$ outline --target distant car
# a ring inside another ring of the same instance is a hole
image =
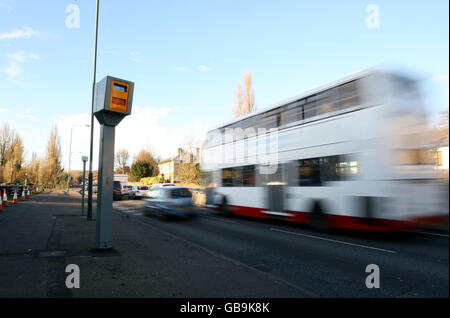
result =
[[[123,196],[121,191],[122,187],[120,183],[120,181],[114,181],[113,186],[113,200],[117,200],[117,199],[121,200]]]
[[[147,197],[153,197],[154,193],[156,193],[155,190],[157,190],[161,188],[166,187],[175,186],[175,184],[169,183],[159,183],[161,184],[156,184],[152,185],[150,189],[147,194]]]
[[[149,190],[148,186],[132,186],[131,193],[130,191],[129,197],[130,199],[134,199],[139,198],[146,197],[147,193]]]
[[[121,191],[123,196],[125,196],[129,197],[130,194],[132,190],[132,186],[130,185],[122,185]]]
[[[164,187],[158,187],[158,189],[153,190],[154,191],[153,197],[144,199],[145,214],[156,213],[167,217],[167,218],[175,216],[183,217],[195,215],[192,199],[192,194],[187,187],[173,186],[168,186]]]
[[[9,182],[1,185],[1,195],[3,195],[3,190],[6,190],[8,196],[12,196],[14,195],[14,191],[17,190],[17,195],[20,197],[22,193],[24,186],[16,182]]]

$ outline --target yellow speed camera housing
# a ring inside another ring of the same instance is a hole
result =
[[[109,76],[107,76],[97,83],[95,88],[94,113],[99,122],[102,124],[113,126],[117,125],[124,117],[131,114],[132,103],[134,87],[134,83],[129,81]]]
[[[127,112],[128,97],[129,91],[129,84],[125,82],[121,81],[113,80],[112,83],[111,95],[110,100],[110,110],[125,113]]]

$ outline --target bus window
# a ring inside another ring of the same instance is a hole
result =
[[[222,169],[222,186],[225,187],[231,187],[233,184],[232,172],[232,168],[225,168],[227,169]]]
[[[316,107],[317,111],[317,115],[320,115],[328,113],[334,111],[334,105],[337,101],[338,99],[338,90],[337,88],[333,88],[328,90],[327,90],[317,95],[317,103]]]
[[[254,187],[255,185],[255,166],[253,165],[248,165],[250,166],[246,166],[242,167],[242,185],[246,187]]]
[[[359,105],[360,101],[358,91],[357,83],[356,81],[352,81],[350,82],[339,86],[339,102],[337,106],[336,104],[337,109],[343,109]]]
[[[242,186],[242,172],[241,167],[236,167],[232,168],[232,186],[234,187],[238,187]]]
[[[280,126],[283,126],[303,119],[302,117],[304,100],[300,100],[290,104],[282,108],[281,117],[281,121]]]
[[[320,161],[321,170],[324,181],[339,181],[340,179],[340,175],[338,172],[337,168],[340,162],[339,161],[339,156],[328,156],[330,157],[321,158]]]
[[[317,106],[316,98],[315,96],[311,96],[306,99],[306,102],[304,106],[304,119],[309,119],[313,117],[317,116],[317,110],[316,106]]]
[[[313,159],[300,160],[297,162],[298,174],[298,186],[321,186],[321,178],[319,161],[318,157]]]
[[[277,113],[279,113],[281,109],[275,109],[277,110],[270,111],[257,116],[255,119],[255,126],[258,128],[266,128],[264,129],[276,128],[278,123],[277,117]]]
[[[348,180],[353,178],[359,173],[358,160],[357,162],[354,158],[347,156],[340,156],[338,163],[337,161],[336,170],[336,174],[339,180]]]

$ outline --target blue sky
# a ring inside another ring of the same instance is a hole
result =
[[[386,63],[412,72],[422,80],[431,116],[448,107],[449,33],[448,1],[375,1],[331,1],[272,0],[182,1],[135,1],[100,0],[100,9],[97,80],[109,74],[136,82],[132,115],[125,119],[117,129],[116,149],[127,147],[133,154],[143,147],[149,147],[163,158],[176,153],[176,148],[190,136],[197,140],[206,129],[232,118],[235,87],[246,70],[251,70],[257,107],[261,108],[337,79],[355,71]],[[6,121],[24,137],[28,157],[34,152],[43,155],[49,130],[53,124],[58,124],[63,142],[63,163],[67,163],[70,128],[73,124],[89,124],[91,94],[95,0],[41,0],[0,0],[0,124]],[[89,129],[76,126],[73,130],[73,167],[79,168],[81,153],[88,154]],[[379,6],[380,27],[372,30],[366,27],[366,6],[371,3]],[[66,7],[71,4],[79,6],[80,28],[68,28]]]

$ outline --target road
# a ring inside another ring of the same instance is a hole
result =
[[[354,233],[339,231],[323,233],[312,231],[307,227],[275,220],[263,221],[239,217],[225,216],[210,210],[199,210],[197,217],[186,220],[181,219],[168,221],[160,217],[144,215],[142,200],[125,200],[114,202],[115,213],[128,216],[138,222],[193,244],[221,256],[244,264],[308,292],[313,296],[324,297],[449,297],[449,237],[446,233],[423,232],[389,234],[383,233]],[[380,270],[380,288],[368,289],[364,283],[368,275],[365,271],[368,264],[377,264]]]

